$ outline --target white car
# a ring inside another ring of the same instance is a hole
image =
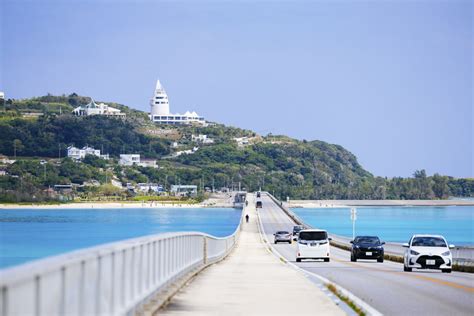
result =
[[[413,268],[424,269],[437,269],[447,273],[451,272],[453,263],[452,256],[450,249],[456,247],[453,245],[449,245],[444,237],[439,235],[413,235],[408,243],[402,245],[407,248],[404,257],[404,271],[410,272]]]
[[[325,230],[313,229],[304,229],[299,232],[298,237],[296,253],[296,262],[301,262],[302,259],[322,259],[326,262],[330,262],[330,247],[329,242],[332,238],[328,238],[328,234]]]

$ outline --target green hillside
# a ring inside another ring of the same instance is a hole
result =
[[[470,196],[474,193],[474,179],[458,179],[437,175],[429,178],[424,171],[417,171],[412,178],[401,178],[387,179],[374,176],[360,165],[354,155],[342,147],[321,141],[301,141],[284,136],[261,136],[251,131],[214,123],[207,127],[193,126],[158,126],[147,120],[147,114],[115,103],[105,102],[111,106],[119,108],[127,115],[125,119],[99,116],[73,117],[70,110],[79,105],[88,103],[91,99],[73,94],[67,96],[48,96],[22,100],[7,100],[5,109],[0,112],[0,153],[16,160],[15,164],[4,164],[0,169],[6,174],[0,176],[0,201],[23,201],[48,199],[44,190],[56,184],[85,183],[96,180],[102,186],[91,188],[82,187],[77,194],[83,196],[117,196],[129,198],[126,194],[110,188],[110,179],[124,183],[156,182],[168,186],[174,184],[195,184],[203,187],[243,187],[249,190],[263,189],[274,193],[281,198],[288,196],[295,199],[394,199],[445,198],[451,195]],[[80,164],[66,158],[66,148],[71,145],[78,147],[89,145],[110,155],[112,159],[107,161],[94,157],[89,157]],[[117,159],[121,153],[138,153],[143,157],[156,159],[160,168],[128,167],[119,166]],[[204,134],[213,139],[213,144],[203,144],[192,140],[192,135]],[[200,147],[195,153],[175,157],[176,152]],[[236,137],[247,137],[248,143],[237,145]],[[40,113],[34,116],[24,114],[33,112]],[[48,160],[46,164],[40,164],[39,160]],[[171,145],[175,142],[179,143],[177,147]]]

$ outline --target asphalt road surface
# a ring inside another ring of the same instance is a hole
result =
[[[331,246],[331,262],[326,262],[313,260],[296,263],[296,242],[292,244],[280,244],[274,245],[277,251],[288,260],[308,271],[315,273],[328,279],[347,289],[385,315],[474,315],[474,274],[458,272],[446,274],[436,270],[413,270],[413,272],[404,272],[402,264],[385,260],[384,263],[378,263],[374,260],[359,260],[355,262],[350,262],[350,252]],[[294,224],[290,218],[266,195],[262,193],[263,208],[258,210],[268,240],[273,243],[273,233],[279,230],[287,230],[291,232]]]

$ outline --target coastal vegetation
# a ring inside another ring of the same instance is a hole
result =
[[[374,176],[359,164],[356,157],[343,147],[321,141],[296,140],[285,136],[271,135],[261,136],[251,131],[217,124],[206,126],[158,126],[149,121],[146,113],[114,103],[106,102],[127,114],[126,119],[101,116],[76,117],[71,115],[71,110],[76,106],[88,103],[91,99],[73,94],[67,96],[47,96],[24,100],[7,100],[5,108],[0,113],[0,152],[15,162],[0,164],[0,201],[11,202],[56,200],[59,196],[50,192],[55,185],[74,185],[71,193],[59,195],[64,199],[91,200],[101,198],[134,199],[134,194],[111,184],[111,180],[124,185],[128,183],[160,183],[167,191],[172,184],[196,184],[202,193],[205,188],[240,187],[249,190],[268,190],[284,200],[287,196],[293,199],[443,199],[451,196],[468,197],[474,195],[474,179],[460,179],[437,174],[429,177],[424,170],[418,170],[409,178],[387,178]],[[66,148],[72,145],[78,147],[91,146],[110,156],[109,161],[92,155],[79,162],[66,157]],[[132,153],[157,160],[158,168],[138,166],[121,166],[118,162],[119,154]],[[191,135],[205,135],[213,139],[212,143],[198,143]],[[197,146],[198,150],[191,154],[175,155],[177,151],[190,149]],[[240,145],[235,138],[245,138],[249,141]],[[32,112],[40,114],[35,116],[23,114]]]

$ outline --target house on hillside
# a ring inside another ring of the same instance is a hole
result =
[[[119,164],[122,165],[127,166],[138,165],[140,162],[140,154],[121,154],[120,157]]]
[[[79,116],[100,115],[120,117],[125,117],[126,115],[125,113],[121,113],[121,110],[111,107],[106,104],[102,103],[96,104],[94,100],[91,97],[91,101],[90,103],[86,105],[82,105],[74,109],[72,112],[74,115]]]
[[[139,166],[146,167],[154,168],[158,168],[158,166],[156,160],[157,159],[148,159],[144,158],[140,160]]]
[[[210,138],[206,135],[202,134],[196,135],[193,134],[191,137],[191,139],[192,141],[204,144],[210,144],[214,143],[214,140]]]
[[[240,147],[245,146],[249,144],[249,138],[247,137],[237,137],[233,139],[238,143],[236,144]]]
[[[177,157],[178,157],[182,155],[186,155],[193,154],[199,150],[199,147],[193,147],[193,149],[186,150],[180,151],[178,151],[172,156]]]
[[[75,160],[80,160],[84,159],[86,155],[91,155],[96,156],[100,158],[108,160],[109,159],[109,155],[108,154],[104,155],[102,155],[100,150],[95,149],[91,147],[86,146],[81,149],[74,146],[69,146],[67,149],[67,156]]]
[[[141,159],[140,154],[121,154],[120,157],[119,163],[120,165],[129,166],[137,165],[138,166],[145,167],[158,168],[158,166],[156,162],[156,159],[150,159],[142,158]]]

